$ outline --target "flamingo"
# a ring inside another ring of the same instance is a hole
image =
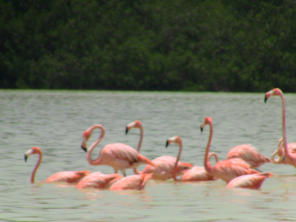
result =
[[[120,179],[111,185],[110,190],[114,190],[112,191],[119,190],[140,190],[144,189],[145,186],[148,181],[152,176],[151,172],[150,174],[143,174],[131,175]]]
[[[142,144],[144,134],[143,129],[142,122],[138,120],[136,120],[130,123],[126,126],[126,134],[128,134],[129,130],[133,128],[139,128],[140,132],[140,136],[139,141],[137,146],[137,150],[140,154],[140,151]],[[133,168],[133,170],[135,174],[139,174],[140,172],[135,168]]]
[[[266,103],[268,99],[272,96],[280,96],[282,104],[282,130],[283,144],[284,150],[283,148],[284,154],[283,156],[280,156],[280,159],[277,161],[283,163],[292,165],[296,167],[296,153],[292,153],[290,149],[289,151],[289,146],[287,142],[286,127],[286,104],[284,96],[282,91],[278,88],[275,88],[265,93],[265,95],[264,102]]]
[[[220,161],[215,164],[216,165],[212,167],[210,162],[209,159],[209,153],[213,132],[212,118],[210,117],[205,117],[204,122],[201,126],[201,131],[203,131],[203,128],[208,124],[210,128],[210,132],[204,158],[204,166],[207,172],[215,178],[218,178],[223,180],[227,183],[236,177],[247,174],[259,173],[259,172],[255,170],[250,168],[248,164],[243,160],[239,158],[228,159],[226,160]]]
[[[83,177],[87,176],[90,172],[88,171],[62,171],[54,174],[53,174],[45,180],[45,183],[66,182],[67,183],[76,183],[80,181]],[[38,162],[36,164],[32,172],[31,177],[31,183],[34,184],[35,180],[35,175],[42,161],[42,155],[43,157],[42,150],[38,147],[33,147],[25,153],[24,158],[25,162],[26,162],[29,156],[33,154],[38,154],[39,156]]]
[[[181,156],[182,150],[182,140],[178,135],[167,140],[166,147],[172,142],[179,144],[179,151],[177,157],[177,158],[170,156],[161,156],[156,158],[152,160],[155,166],[146,165],[146,167],[139,173],[142,173],[147,174],[152,173],[152,179],[159,180],[166,180],[172,178],[176,180],[176,176],[181,174],[183,171],[188,169],[192,167],[192,164],[184,162],[179,161]]]
[[[99,172],[93,172],[86,176],[82,179],[79,182],[76,187],[79,189],[92,188],[101,189],[105,189],[109,187],[113,182],[123,177],[119,174],[113,173],[115,174],[106,174]]]
[[[184,171],[182,176],[181,181],[203,181],[214,180],[215,178],[207,172],[203,166],[195,166],[189,169]],[[209,152],[209,158],[212,156],[214,156],[217,164],[218,160],[219,162],[217,154],[215,152],[211,152],[210,154]]]
[[[270,160],[268,157],[267,157],[258,152],[256,148],[253,146],[249,144],[242,144],[234,147],[229,151],[227,155],[227,159],[236,158],[240,158],[244,160],[249,164],[251,168],[255,168],[259,167],[263,164],[271,161]]]
[[[228,183],[226,187],[229,188],[241,188],[256,189],[260,189],[260,188],[267,177],[268,178],[272,176],[272,174],[270,173],[259,173],[257,174],[252,174],[244,175],[237,177],[233,179]]]
[[[82,149],[87,152],[87,153],[86,157],[90,165],[108,165],[113,168],[115,173],[117,173],[119,169],[125,177],[126,175],[125,169],[130,168],[135,168],[139,165],[145,163],[154,166],[154,164],[146,157],[140,154],[134,149],[126,144],[118,143],[109,144],[102,148],[99,155],[96,159],[92,159],[91,156],[94,149],[101,141],[105,134],[105,128],[99,124],[95,124],[83,132],[83,140],[81,146]],[[99,137],[91,146],[88,151],[86,145],[87,142],[91,136],[94,129],[99,128],[102,131]]]

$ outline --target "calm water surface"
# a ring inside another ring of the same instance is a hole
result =
[[[102,144],[121,142],[136,147],[139,134],[135,128],[126,136],[124,130],[126,125],[136,119],[141,120],[144,126],[144,137],[142,153],[152,159],[161,155],[176,155],[178,146],[172,145],[165,149],[165,140],[178,134],[183,139],[184,151],[181,159],[201,166],[208,135],[208,127],[201,135],[199,127],[206,115],[213,116],[214,136],[211,150],[219,153],[220,159],[224,158],[231,147],[244,143],[251,143],[262,153],[268,156],[272,153],[281,135],[281,105],[279,97],[272,97],[265,105],[263,100],[265,94],[196,93],[157,93],[74,91],[11,91],[1,90],[0,95],[0,125],[1,129],[0,158],[1,179],[0,184],[0,221],[7,221],[211,221],[296,221],[296,172],[294,167],[268,164],[261,167],[262,171],[272,172],[275,176],[265,181],[260,191],[241,189],[226,189],[223,181],[191,183],[182,184],[171,181],[161,182],[149,181],[144,191],[134,191],[118,192],[89,190],[83,192],[72,187],[38,183],[57,171],[86,169],[111,173],[111,168],[102,166],[93,167],[88,165],[84,153],[80,148],[82,132],[94,123],[103,124],[107,130]],[[296,94],[286,94],[288,124],[287,129],[289,142],[296,141]],[[26,164],[23,159],[23,154],[33,146],[41,146],[44,154],[43,162],[36,176],[37,185],[30,185],[30,174],[37,160],[37,156],[31,156]],[[97,148],[93,153],[99,153]],[[129,169],[128,174],[132,173]]]

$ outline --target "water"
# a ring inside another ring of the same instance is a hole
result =
[[[213,117],[214,135],[211,149],[219,154],[222,160],[232,146],[244,143],[251,143],[264,155],[270,156],[281,135],[281,105],[279,97],[272,97],[265,105],[263,101],[264,94],[199,93],[120,92],[72,91],[11,91],[1,90],[0,95],[1,108],[0,113],[1,140],[0,147],[0,191],[0,221],[7,221],[187,221],[294,221],[296,217],[295,207],[296,197],[296,176],[294,167],[281,165],[266,164],[259,169],[266,172],[271,172],[275,175],[266,181],[260,190],[226,189],[223,181],[191,183],[176,183],[172,181],[161,182],[149,181],[144,191],[131,191],[119,192],[87,190],[83,192],[72,186],[62,186],[38,183],[57,171],[86,169],[111,173],[111,168],[103,166],[89,166],[85,158],[85,154],[80,148],[82,132],[94,123],[104,124],[106,131],[106,135],[102,143],[122,142],[136,147],[138,140],[138,131],[134,128],[128,135],[124,134],[125,125],[136,119],[141,120],[144,126],[144,137],[142,153],[151,159],[161,155],[176,155],[178,146],[172,145],[165,149],[165,141],[170,137],[178,135],[183,139],[184,151],[181,159],[201,166],[208,135],[208,127],[201,134],[199,127],[206,115]],[[296,141],[296,94],[285,94],[287,102],[288,138],[290,142]],[[23,154],[33,146],[38,146],[43,149],[44,157],[36,177],[37,185],[30,185],[30,174],[37,160],[37,156],[30,156],[26,164],[23,159]],[[133,172],[128,169],[128,175]]]

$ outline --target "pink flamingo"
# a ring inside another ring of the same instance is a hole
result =
[[[184,171],[182,176],[181,181],[201,181],[215,180],[215,178],[207,172],[203,166],[195,166],[189,169]],[[214,156],[216,161],[216,164],[219,160],[217,154],[213,152],[209,153],[209,158],[212,156]]]
[[[109,187],[112,183],[121,178],[123,177],[119,174],[113,173],[115,174],[106,174],[99,172],[93,172],[95,173],[91,173],[80,180],[76,187],[79,189],[92,188],[101,189],[105,189]]]
[[[242,144],[234,147],[229,151],[227,155],[227,159],[236,158],[240,158],[244,160],[249,164],[251,168],[255,168],[259,167],[263,164],[269,162],[271,160],[260,153],[259,153],[255,147],[249,144]]]
[[[152,173],[152,179],[159,180],[166,180],[172,178],[176,180],[176,176],[180,175],[183,171],[188,169],[192,167],[192,164],[184,162],[179,161],[181,156],[182,150],[182,141],[180,137],[176,136],[167,140],[166,147],[172,142],[179,144],[179,151],[177,157],[177,158],[170,156],[162,156],[158,157],[151,161],[153,162],[155,166],[146,165],[145,169],[144,170],[140,172],[146,174]]]
[[[66,182],[67,183],[76,183],[80,181],[81,179],[89,174],[89,171],[60,171],[62,172],[58,172],[52,175],[45,180],[45,183]],[[39,156],[38,162],[36,163],[35,167],[32,172],[31,177],[31,183],[33,184],[35,181],[35,175],[42,161],[42,157],[43,155],[41,149],[38,147],[33,147],[25,153],[24,158],[25,162],[27,161],[28,157],[32,154],[38,154]]]
[[[208,124],[210,128],[210,132],[208,142],[205,153],[204,160],[204,166],[207,172],[215,178],[219,178],[223,180],[227,183],[236,177],[247,174],[259,173],[259,172],[253,169],[249,168],[249,166],[246,162],[239,158],[237,158],[229,159],[217,162],[213,168],[209,160],[209,152],[212,138],[213,134],[213,130],[212,121],[211,117],[205,117],[204,123],[201,126],[201,131],[203,131],[203,128]]]
[[[126,134],[128,134],[129,130],[133,128],[139,128],[140,132],[140,136],[137,148],[137,150],[140,154],[140,150],[142,145],[144,133],[143,130],[142,122],[138,120],[136,120],[130,123],[126,126]],[[133,168],[133,170],[135,174],[139,174],[140,172],[135,168]]]
[[[140,190],[144,189],[145,186],[148,181],[152,176],[152,174],[140,174],[136,175],[131,175],[120,179],[111,185],[110,190],[114,190],[112,191],[119,190]]]
[[[265,104],[271,96],[280,96],[282,104],[282,130],[283,144],[284,150],[283,148],[284,153],[282,157],[281,155],[280,158],[278,161],[279,164],[279,162],[292,165],[296,167],[296,153],[292,153],[290,149],[289,151],[289,146],[287,142],[286,127],[286,104],[284,96],[282,91],[278,88],[275,88],[271,90],[267,92],[266,92],[264,100]]]
[[[125,169],[130,168],[135,168],[139,165],[145,163],[154,166],[154,164],[146,157],[140,154],[134,149],[126,144],[118,143],[109,144],[102,148],[99,155],[96,159],[92,159],[91,156],[94,149],[101,141],[105,134],[105,130],[103,126],[99,124],[95,124],[83,132],[83,140],[81,146],[81,148],[87,152],[87,159],[90,165],[108,165],[112,167],[116,174],[120,170],[125,177],[126,174]],[[99,138],[93,143],[88,151],[87,151],[86,144],[90,137],[94,129],[99,128],[101,131]]]
[[[267,177],[268,178],[272,176],[272,174],[270,173],[260,173],[256,174],[252,174],[244,175],[237,177],[233,179],[227,184],[227,188],[241,188],[256,189],[260,189],[260,188]]]

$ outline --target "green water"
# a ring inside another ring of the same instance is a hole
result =
[[[176,183],[172,181],[159,182],[149,181],[144,191],[128,191],[124,192],[98,191],[91,190],[83,192],[73,187],[38,183],[57,171],[86,169],[108,173],[113,171],[107,166],[89,166],[84,153],[80,148],[82,132],[94,123],[103,124],[107,131],[101,145],[116,142],[122,142],[136,147],[139,135],[136,129],[125,135],[124,130],[126,125],[136,119],[142,120],[144,128],[144,139],[141,153],[152,159],[161,155],[176,155],[177,149],[174,145],[165,150],[165,140],[178,134],[183,140],[184,149],[182,155],[182,160],[201,165],[208,136],[208,128],[201,135],[199,127],[206,115],[212,116],[214,125],[214,136],[211,149],[219,154],[220,159],[224,159],[229,149],[238,144],[251,143],[264,155],[270,156],[281,135],[281,105],[279,97],[272,97],[265,105],[263,101],[264,93],[250,94],[217,93],[117,92],[74,91],[27,91],[1,90],[0,95],[0,147],[0,191],[0,221],[7,221],[212,221],[296,221],[295,205],[296,201],[296,175],[294,167],[281,165],[266,164],[260,168],[262,171],[274,173],[273,177],[265,181],[260,190],[226,189],[224,181],[189,183]],[[296,141],[296,94],[286,94],[287,106],[287,129],[289,142]],[[23,154],[33,146],[38,146],[43,149],[44,157],[36,178],[37,185],[30,185],[30,174],[37,160],[37,156],[31,156],[26,164],[23,159]],[[98,153],[100,146],[93,153]],[[129,169],[128,174],[133,173]]]

